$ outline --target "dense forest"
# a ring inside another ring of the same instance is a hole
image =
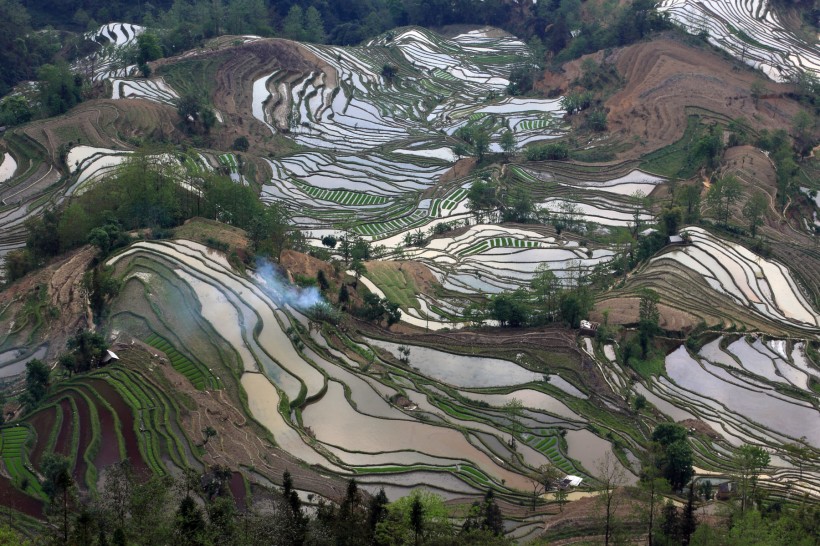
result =
[[[565,60],[604,48],[633,43],[654,30],[668,27],[668,22],[655,12],[653,0],[639,0],[625,7],[611,6],[611,17],[581,20],[582,6],[580,0],[553,0],[530,5],[517,4],[506,0],[353,0],[345,3],[322,0],[240,0],[229,2],[218,0],[160,0],[155,3],[114,1],[0,0],[0,96],[21,81],[37,79],[39,66],[87,54],[88,42],[80,39],[83,32],[98,29],[100,24],[115,21],[139,23],[157,31],[164,55],[172,55],[199,45],[206,39],[224,34],[252,34],[283,37],[308,42],[353,45],[396,27],[413,24],[433,28],[456,24],[491,24],[512,32],[526,39],[540,61],[550,58]]]

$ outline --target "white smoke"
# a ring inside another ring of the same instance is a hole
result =
[[[277,269],[271,262],[265,259],[258,259],[255,277],[265,292],[280,306],[289,305],[301,311],[306,311],[318,305],[326,303],[317,287],[313,286],[303,288],[292,285]]]

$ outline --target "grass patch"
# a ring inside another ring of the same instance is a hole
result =
[[[207,370],[203,366],[192,361],[183,354],[178,351],[165,339],[154,333],[145,340],[146,343],[164,352],[170,361],[174,369],[185,376],[198,390],[202,390],[207,387],[218,388],[219,384],[218,380]]]
[[[413,308],[419,310],[419,305],[416,296],[418,290],[411,276],[402,270],[396,269],[392,267],[387,267],[381,264],[374,264],[368,271],[367,276],[375,285],[383,291],[388,300],[399,304],[402,308],[406,309]]]
[[[687,119],[687,125],[683,136],[677,142],[646,155],[640,165],[642,170],[668,177],[690,178],[696,174],[697,166],[692,164],[689,160],[690,153],[698,139],[702,137],[706,129],[700,122],[700,116],[690,115]]]

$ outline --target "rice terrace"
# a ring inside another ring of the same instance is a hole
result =
[[[816,545],[820,533],[820,11],[814,2],[775,0],[350,0],[163,0],[140,2],[0,1],[0,544],[123,545],[458,545],[551,544]]]

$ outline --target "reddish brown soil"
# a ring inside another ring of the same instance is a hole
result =
[[[27,515],[38,519],[43,517],[43,504],[40,500],[25,494],[14,487],[11,481],[4,476],[0,476],[0,499],[2,499],[2,505],[21,512]]]
[[[136,474],[146,476],[150,475],[150,470],[140,454],[139,445],[134,428],[134,418],[130,408],[115,389],[109,384],[103,380],[97,379],[89,380],[89,384],[107,401],[117,414],[121,425],[121,431],[124,441],[126,453],[126,457],[130,460],[132,467]]]
[[[39,411],[34,415],[25,421],[31,425],[36,432],[37,440],[34,448],[30,454],[30,461],[35,467],[39,467],[40,461],[47,445],[51,433],[56,423],[56,419],[58,408],[50,407]]]
[[[112,412],[104,405],[97,402],[96,394],[90,389],[83,389],[95,404],[99,418],[100,426],[100,439],[97,453],[93,462],[96,468],[100,470],[105,468],[120,461],[121,457],[119,449],[119,445],[115,431],[115,421]]]
[[[60,400],[58,406],[62,414],[62,423],[54,447],[54,452],[71,458],[73,454],[71,453],[73,430],[73,409],[67,397]]]
[[[85,477],[87,466],[84,456],[90,446],[93,436],[91,416],[87,401],[82,396],[76,395],[73,398],[77,406],[79,418],[79,440],[74,473],[75,482],[80,485],[85,484]]]
[[[279,262],[292,276],[299,275],[310,277],[316,277],[319,270],[323,271],[328,279],[336,278],[333,268],[330,264],[326,262],[305,254],[288,249],[283,252]]]
[[[465,158],[457,161],[451,168],[441,175],[439,181],[442,183],[469,175],[474,168],[477,162],[476,158]]]

